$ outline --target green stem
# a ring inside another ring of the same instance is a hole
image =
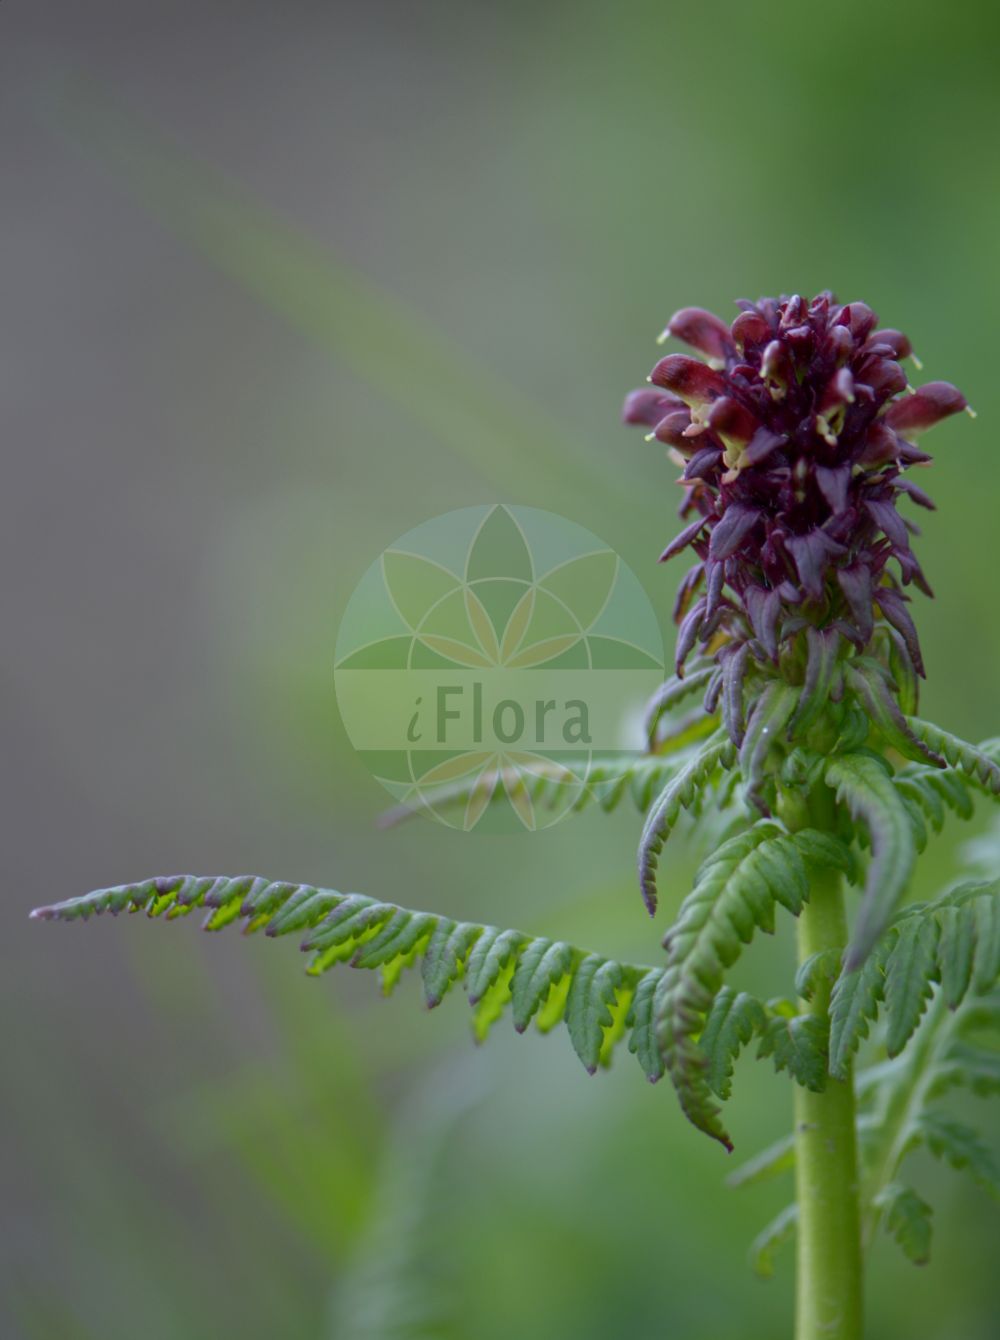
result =
[[[842,1081],[829,1078],[822,1094],[795,1086],[796,1185],[798,1202],[796,1340],[861,1340],[863,1311],[856,1117],[853,1074]],[[815,877],[809,901],[798,919],[798,945],[800,962],[820,951],[841,950],[846,942],[846,917],[839,873],[830,871]],[[825,1021],[828,1017],[830,983],[822,982],[810,1004],[811,1013]]]

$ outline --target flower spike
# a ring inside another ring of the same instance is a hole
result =
[[[876,314],[864,303],[839,304],[829,292],[811,299],[798,296],[738,302],[740,313],[730,326],[699,308],[683,308],[672,316],[663,335],[680,338],[709,361],[672,353],[655,365],[646,388],[627,397],[625,422],[644,424],[682,466],[684,530],[664,549],[665,558],[692,548],[706,583],[706,596],[696,603],[680,600],[679,665],[698,648],[721,664],[745,646],[751,659],[738,661],[752,701],[775,675],[801,689],[818,666],[811,629],[836,658],[874,654],[891,643],[908,679],[924,673],[919,641],[901,589],[911,584],[931,593],[910,545],[917,528],[897,510],[901,497],[929,509],[933,501],[905,475],[931,459],[912,439],[945,418],[968,408],[963,393],[944,381],[911,389],[900,361],[913,355],[910,340],[899,330],[879,326]],[[735,739],[743,720],[728,712]]]

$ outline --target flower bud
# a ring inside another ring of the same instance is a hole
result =
[[[699,361],[683,355],[670,355],[659,361],[649,378],[653,384],[673,393],[690,406],[707,405],[726,392],[727,386],[722,374]]]
[[[668,335],[678,338],[712,359],[724,363],[734,350],[733,339],[729,328],[722,320],[706,310],[694,307],[682,308],[671,317],[661,339]]]
[[[692,448],[690,437],[685,435],[691,427],[691,414],[683,402],[679,402],[680,408],[668,414],[656,424],[652,435],[659,441],[677,448],[687,454]]]
[[[844,324],[848,325],[852,335],[857,343],[863,342],[877,323],[877,316],[866,304],[859,302],[849,304],[843,310]]]
[[[653,428],[669,411],[686,409],[683,403],[649,386],[630,392],[626,397],[622,412],[622,422],[629,425],[643,425]]]
[[[707,428],[722,441],[725,447],[724,460],[731,470],[739,470],[747,446],[761,425],[755,417],[741,404],[731,397],[723,396],[714,402],[706,420]]]
[[[753,311],[742,312],[732,324],[731,330],[733,341],[741,354],[746,350],[762,345],[771,339],[773,332],[772,328],[760,313]]]
[[[791,360],[786,344],[781,340],[772,340],[765,348],[761,356],[760,375],[774,400],[783,400],[793,373]]]

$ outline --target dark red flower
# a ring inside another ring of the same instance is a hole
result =
[[[678,597],[678,671],[697,645],[725,665],[755,663],[764,671],[801,652],[806,629],[831,630],[860,653],[881,633],[910,672],[923,674],[919,645],[903,587],[929,588],[909,543],[916,528],[896,510],[901,497],[930,508],[931,500],[903,473],[931,459],[910,439],[967,406],[963,394],[948,383],[932,382],[911,393],[900,360],[912,354],[909,340],[898,330],[877,328],[877,315],[863,303],[840,304],[827,292],[810,301],[798,296],[739,303],[740,314],[730,326],[699,308],[684,308],[672,317],[664,333],[683,339],[709,361],[673,354],[658,361],[644,390],[634,391],[626,401],[624,421],[646,425],[682,466],[684,531],[664,549],[663,560],[689,547],[699,560]]]

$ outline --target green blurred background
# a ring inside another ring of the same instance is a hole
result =
[[[654,557],[675,526],[674,468],[616,421],[621,398],[655,361],[654,336],[674,308],[694,302],[730,314],[733,297],[832,288],[908,331],[931,377],[959,381],[980,414],[939,428],[922,557],[939,597],[919,610],[929,669],[924,711],[972,739],[997,732],[1000,625],[995,616],[1000,384],[992,368],[1000,265],[998,9],[984,4],[707,5],[265,0],[10,0],[0,8],[2,507],[4,786],[2,1333],[32,1340],[527,1336],[769,1340],[789,1333],[791,1254],[768,1284],[750,1276],[745,1249],[788,1189],[726,1190],[726,1157],[683,1123],[666,1086],[647,1087],[631,1062],[589,1081],[562,1037],[515,1039],[507,1022],[475,1053],[460,998],[427,1015],[411,980],[388,1003],[346,971],[309,981],[292,946],[130,922],[69,929],[28,924],[31,905],[176,868],[296,878],[568,938],[652,962],[658,940],[631,885],[636,814],[585,817],[522,838],[467,835],[423,823],[376,835],[385,796],[350,751],[332,698],[331,663],[338,621],[355,582],[386,544],[430,515],[478,502],[516,501],[562,513],[598,533],[635,568],[666,622],[679,570],[657,569]],[[998,1333],[997,1211],[977,1190],[925,1167],[917,1182],[937,1203],[935,1261],[918,1272],[880,1242],[871,1261],[872,1336],[983,1340]],[[746,1155],[788,1127],[788,1084],[744,1065],[731,1120]],[[790,975],[791,943],[783,936],[748,955],[747,982]],[[943,879],[966,828],[938,840],[923,863],[926,889]],[[667,868],[668,908],[686,889],[696,852],[681,847]]]

